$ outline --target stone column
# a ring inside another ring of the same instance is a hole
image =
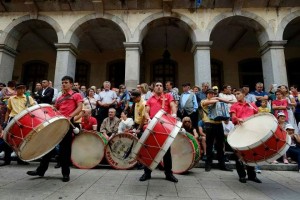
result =
[[[58,43],[54,45],[57,47],[57,52],[56,65],[54,79],[54,87],[58,89],[62,88],[61,87],[61,79],[62,77],[67,75],[72,77],[75,79],[76,58],[76,57],[78,53],[77,48],[71,43]]]
[[[138,42],[124,42],[125,49],[126,51],[125,70],[125,83],[126,87],[130,90],[131,89],[136,88],[136,87],[140,80],[140,55],[142,51],[142,48],[140,43]]]
[[[12,80],[13,72],[14,68],[15,56],[17,55],[17,51],[4,44],[0,44],[0,82],[7,84],[8,81]]]
[[[192,48],[192,52],[194,55],[194,63],[195,81],[195,85],[201,86],[202,82],[207,82],[211,84],[211,65],[210,52],[210,48],[212,44],[212,41],[197,41],[199,42],[195,42]]]
[[[262,45],[260,49],[261,55],[263,72],[264,82],[265,88],[269,88],[270,84],[276,83],[279,85],[288,85],[285,59],[284,50],[284,45],[288,42],[286,41],[269,41]]]

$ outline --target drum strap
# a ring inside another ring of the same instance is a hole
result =
[[[163,99],[162,104],[162,109],[164,109],[165,105],[165,96],[166,95],[162,94],[162,99],[163,97],[162,101]]]
[[[69,99],[75,94],[77,93],[75,92],[74,91],[71,95],[67,95],[63,98],[56,102],[56,104],[59,104],[65,100]]]
[[[248,104],[251,108],[257,112],[257,109],[252,106],[251,103],[248,103]]]

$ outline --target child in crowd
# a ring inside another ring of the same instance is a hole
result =
[[[258,109],[258,112],[261,113],[270,113],[270,108],[268,108],[267,104],[268,106],[268,100],[262,100],[261,105]]]
[[[203,131],[204,123],[202,120],[199,120],[198,125],[198,130],[200,135],[199,138],[201,145],[203,149],[203,153],[202,160],[205,161],[207,160],[206,151],[206,135]]]

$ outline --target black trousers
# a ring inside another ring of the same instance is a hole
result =
[[[169,148],[163,158],[164,166],[165,174],[168,175],[173,173],[172,170],[172,161],[171,152],[170,148]],[[148,168],[146,166],[144,169],[145,174],[146,174],[150,175],[152,171]]]
[[[212,164],[213,154],[213,147],[215,143],[215,148],[217,151],[217,158],[219,162],[220,167],[221,167],[225,166],[224,155],[224,149],[223,151],[225,137],[222,123],[215,124],[213,123],[205,123],[204,126],[204,131],[206,134],[207,152],[207,156],[206,165],[210,165]]]
[[[70,125],[70,127],[67,133],[59,145],[60,146],[59,153],[59,161],[61,165],[62,175],[69,175],[70,173],[70,165],[71,155],[71,151],[72,137],[73,129]],[[44,156],[43,156],[39,166],[37,169],[37,173],[43,175],[44,175],[48,168],[51,157],[52,159],[53,151],[50,152]]]
[[[239,160],[237,156],[236,156],[235,160],[236,164],[236,169],[238,174],[240,178],[245,177],[246,177],[247,174],[249,179],[254,179],[256,176],[255,167],[246,165],[247,173],[246,175],[245,167],[242,161]]]

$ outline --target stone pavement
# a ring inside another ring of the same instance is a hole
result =
[[[187,200],[192,199],[231,199],[264,200],[270,199],[287,200],[300,199],[300,173],[293,171],[264,171],[258,177],[264,182],[260,184],[249,182],[242,184],[239,182],[236,172],[225,172],[213,169],[211,172],[204,172],[204,168],[195,168],[185,175],[175,175],[180,181],[175,184],[164,180],[164,173],[158,170],[153,172],[151,180],[144,182],[139,182],[138,179],[142,174],[143,170],[132,170],[122,171],[104,168],[95,169],[89,170],[71,169],[71,181],[65,184],[61,180],[60,170],[54,168],[55,163],[51,163],[49,168],[44,177],[31,177],[26,175],[26,171],[33,170],[37,167],[38,163],[32,163],[28,166],[21,166],[13,162],[11,166],[0,167],[0,199],[4,200],[31,199],[39,200],[44,199],[50,200],[55,199],[76,199],[80,200],[119,199],[124,200],[128,199],[132,200],[181,199]]]

